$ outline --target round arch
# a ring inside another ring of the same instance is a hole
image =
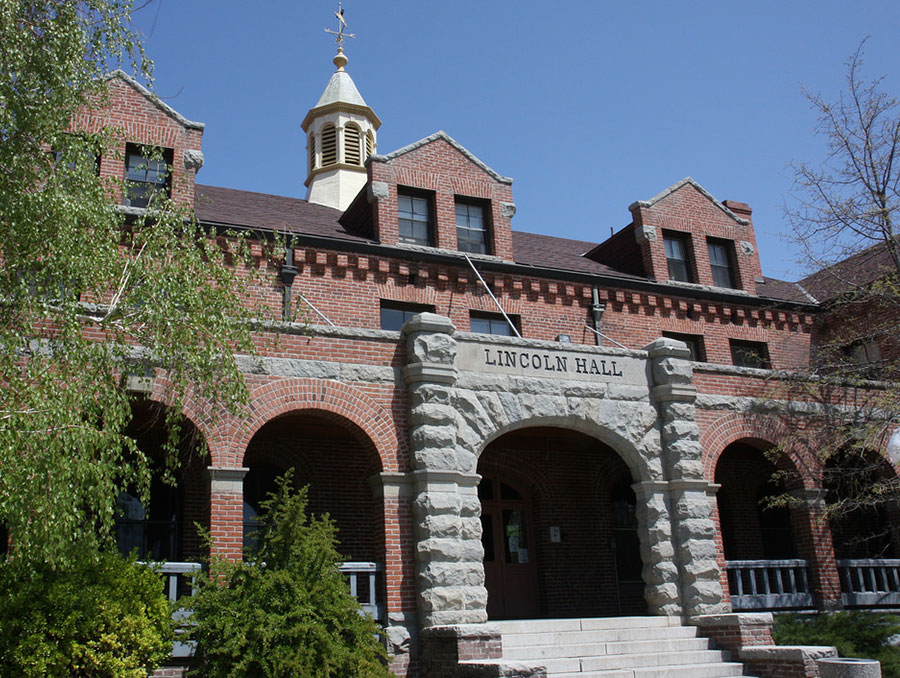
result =
[[[715,424],[701,431],[700,440],[704,465],[704,473],[707,480],[713,483],[717,466],[722,455],[729,446],[738,442],[743,442],[758,449],[762,452],[775,446],[775,440],[784,439],[790,432],[778,421],[750,418],[742,414],[731,414],[717,420]],[[789,465],[791,471],[798,471],[802,466],[792,450],[790,454],[781,456],[781,462]],[[804,476],[802,480],[805,488],[813,487],[815,480]]]
[[[361,431],[373,444],[379,456],[384,471],[397,471],[399,466],[399,446],[390,414],[376,401],[360,390],[336,381],[300,378],[272,381],[251,391],[247,417],[241,420],[233,418],[217,430],[215,451],[210,443],[214,466],[239,466],[251,439],[268,422],[282,415],[298,411],[311,411],[326,412],[348,422]]]

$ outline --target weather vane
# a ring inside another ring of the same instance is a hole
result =
[[[338,21],[339,30],[335,31],[325,28],[324,30],[330,34],[336,35],[336,43],[338,47],[338,50],[342,52],[342,45],[344,38],[356,38],[355,34],[348,33],[346,34],[343,32],[347,25],[341,3],[339,2],[339,10],[334,13]]]

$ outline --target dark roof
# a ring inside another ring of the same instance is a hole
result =
[[[786,301],[806,304],[814,302],[804,291],[798,283],[784,281],[766,276],[763,276],[764,283],[758,284],[757,288],[758,296],[766,298],[781,301]]]
[[[600,275],[608,275],[646,281],[645,277],[630,275],[582,256],[596,247],[596,243],[517,231],[512,231],[512,238],[515,263],[533,266]]]
[[[853,255],[833,265],[816,272],[799,281],[800,285],[819,301],[824,302],[842,293],[860,286],[865,286],[888,273],[897,272],[885,243],[879,243]]]
[[[255,229],[307,234],[360,241],[369,240],[346,229],[337,221],[342,213],[335,209],[310,203],[301,199],[197,184],[195,191],[195,211],[198,220],[202,222]]]
[[[256,229],[263,231],[279,231],[362,242],[372,242],[369,238],[355,232],[338,223],[342,214],[339,210],[310,203],[301,199],[197,184],[195,191],[195,210],[198,220],[205,223]],[[597,243],[518,231],[512,231],[514,259],[517,264],[539,268],[614,277],[627,281],[647,281],[646,277],[627,273],[584,256],[597,247]],[[766,283],[759,288],[760,296],[774,300],[807,303],[811,301],[796,284],[765,277]]]

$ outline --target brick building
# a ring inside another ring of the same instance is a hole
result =
[[[205,227],[247,229],[256,236],[264,282],[247,288],[248,297],[282,319],[278,341],[259,330],[260,360],[241,359],[251,394],[246,416],[210,418],[200,405],[185,413],[209,447],[209,460],[183,466],[178,488],[156,487],[149,512],[126,496],[118,536],[124,549],[137,546],[158,560],[186,561],[200,553],[194,522],[208,526],[219,551],[238,559],[265,493],[277,475],[291,467],[298,485],[309,485],[311,510],[332,514],[357,592],[385,627],[394,670],[401,676],[454,676],[458,661],[475,675],[499,675],[500,665],[518,660],[520,675],[564,674],[566,664],[515,649],[515,620],[566,619],[580,630],[607,628],[605,617],[662,618],[664,630],[695,623],[729,649],[772,642],[762,621],[728,614],[743,610],[830,608],[888,601],[891,591],[861,591],[838,572],[855,558],[896,556],[893,536],[869,552],[840,541],[819,518],[821,480],[811,459],[782,458],[777,464],[805,469],[801,485],[790,490],[807,499],[800,508],[763,510],[759,499],[778,490],[765,452],[784,437],[782,371],[807,365],[822,306],[800,285],[763,276],[748,204],[715,198],[689,177],[629,207],[633,221],[601,244],[514,231],[513,180],[496,172],[443,131],[386,154],[377,149],[378,117],[360,96],[340,51],[326,89],[302,123],[307,145],[306,200],[195,184],[204,125],[187,120],[122,73],[110,77],[110,106],[78,116],[78,126],[109,125],[123,130],[121,160],[103,157],[100,174],[128,178],[190,204]],[[152,384],[135,417],[135,432],[148,452],[155,446],[159,388]],[[173,170],[169,182],[141,164],[139,144],[161,146]],[[272,233],[290,235],[290,245],[277,265],[263,255],[263,245]],[[139,192],[124,200],[129,209],[142,209]],[[636,633],[656,639],[653,620]],[[672,664],[688,662],[673,650]]]

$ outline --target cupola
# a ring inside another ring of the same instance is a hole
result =
[[[376,133],[382,122],[363,99],[350,76],[345,70],[348,60],[339,42],[345,36],[340,32],[338,51],[333,61],[337,69],[332,75],[316,105],[308,112],[301,126],[307,136],[307,152],[308,174],[305,182],[308,202],[345,210],[367,182],[365,163],[368,157],[377,151]]]

